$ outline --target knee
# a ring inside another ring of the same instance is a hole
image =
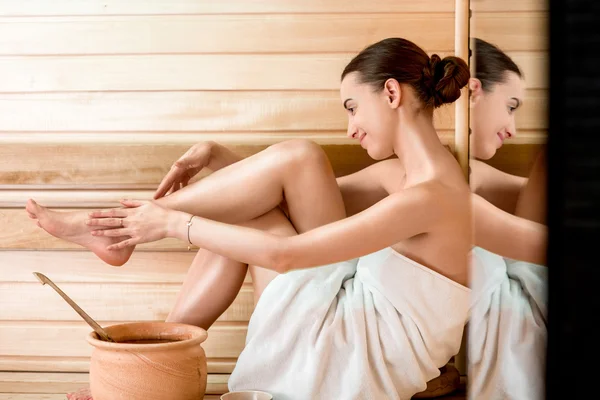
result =
[[[316,143],[307,139],[293,139],[271,146],[277,151],[281,153],[281,155],[287,162],[304,167],[314,165],[320,165],[324,163],[329,163],[328,157],[321,147]]]

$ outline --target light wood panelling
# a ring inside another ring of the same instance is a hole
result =
[[[0,92],[99,91],[203,90],[339,90],[341,72],[355,54],[351,53],[335,54],[288,54],[272,55],[268,54],[230,55],[131,55],[86,57],[76,56],[17,57],[0,57],[0,75],[12,78],[0,80]],[[453,53],[435,52],[442,57]]]
[[[97,320],[120,322],[130,322],[134,317],[136,321],[164,321],[175,303],[181,284],[146,284],[138,283],[120,284],[66,283],[61,285],[61,289]],[[12,304],[0,311],[0,320],[61,321],[74,321],[79,320],[78,314],[66,304],[58,294],[48,287],[33,283],[0,283],[0,304]],[[249,321],[254,307],[253,290],[251,284],[243,286],[232,305],[219,317],[218,321]],[[36,304],[37,308],[30,305]]]
[[[41,393],[62,393],[64,399],[65,393],[79,390],[89,386],[89,374],[85,373],[38,373],[40,372],[20,373],[0,372],[0,392]],[[221,394],[227,392],[227,382],[229,378],[229,374],[208,374],[206,394]]]
[[[544,11],[548,10],[549,0],[505,0],[501,1],[495,0],[470,0],[471,6],[474,12],[507,12],[530,11]]]
[[[27,144],[17,143],[4,143],[0,145],[0,185],[57,185],[62,188],[83,189],[81,188],[118,189],[131,188],[129,192],[136,188],[154,190],[170,169],[171,165],[197,141],[182,145],[174,145],[167,142],[162,144],[144,144],[145,135],[138,135],[142,144],[96,144],[92,143],[76,144],[77,137],[75,133],[70,144],[55,143],[43,144],[33,141]],[[330,161],[336,176],[342,176],[355,172],[375,162],[362,147],[356,144],[350,145],[326,145],[322,146]],[[239,145],[227,146],[242,157],[247,157],[260,151],[268,146],[258,143],[250,145]],[[98,195],[97,200],[102,201],[118,198],[108,191]],[[441,132],[441,140],[448,145],[452,139],[452,132]],[[199,172],[198,177],[207,176],[211,171],[206,170]],[[11,200],[8,196],[0,200],[0,204]],[[285,140],[286,135],[272,141]],[[52,192],[48,192],[49,197],[53,197]],[[75,202],[80,199],[74,196]]]
[[[548,49],[548,37],[547,30],[548,16],[547,12],[478,12],[474,9],[474,16],[472,19],[472,28],[471,35],[481,38],[494,44],[504,51],[508,52],[513,51],[539,51]]]
[[[0,356],[73,357],[87,357],[91,355],[92,348],[84,338],[92,330],[85,322],[21,321],[0,321]],[[208,339],[202,344],[208,358],[237,358],[244,346],[247,327],[247,322],[217,322],[208,330]],[[113,323],[100,320],[96,321],[102,326],[108,326]]]
[[[52,372],[89,372],[90,362],[90,357],[66,357],[62,356],[46,357],[24,356],[0,356],[0,371],[14,371],[25,372],[29,371]],[[231,373],[235,366],[237,358],[207,358],[208,373]]]
[[[88,17],[10,18],[0,19],[0,55],[134,54],[231,53],[279,53],[356,52],[375,42],[388,37],[403,37],[413,41],[423,48],[450,51],[454,49],[453,35],[447,33],[454,31],[454,13],[390,13],[362,14],[276,14],[268,15],[228,14],[220,15]]]
[[[525,87],[529,89],[548,89],[549,85],[548,76],[548,53],[544,51],[526,52],[506,52],[519,67],[523,73],[524,79]]]
[[[48,275],[56,284],[71,283],[94,283],[105,284],[109,283],[172,284],[179,284],[183,281],[193,260],[196,255],[196,251],[174,252],[141,252],[135,251],[128,262],[123,267],[116,267],[110,266],[98,259],[93,253],[86,251],[6,251],[0,251],[0,281],[6,283],[39,283],[32,273],[37,271]],[[245,282],[252,282],[249,273]]]
[[[339,91],[326,91],[192,92],[106,92],[7,94],[0,95],[0,107],[3,111],[3,117],[0,121],[0,131],[62,132],[67,131],[132,131],[143,132],[188,131],[222,132],[235,131],[307,131],[312,134],[316,131],[347,130],[347,116],[340,99]],[[440,107],[433,118],[439,130],[454,130],[454,105]]]
[[[230,0],[226,1],[202,0],[179,0],[175,1],[159,0],[54,0],[50,3],[46,0],[0,0],[0,16],[46,16],[77,15],[81,16],[90,15],[141,15],[196,14],[245,13],[340,13],[407,12],[429,13],[434,12],[452,12],[454,8],[454,0],[423,0],[417,1],[379,0],[375,2],[360,0],[260,0]],[[540,0],[528,0],[528,2]]]
[[[65,400],[65,393],[57,394],[51,394],[47,393],[43,394],[39,393],[35,394],[13,393],[0,393],[0,400]],[[206,395],[203,400],[219,400],[221,395]]]

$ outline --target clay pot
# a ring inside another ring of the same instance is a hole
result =
[[[94,400],[195,400],[202,399],[206,391],[207,379],[207,362],[205,353],[200,344],[207,339],[207,333],[204,329],[190,325],[160,322],[149,323],[128,323],[109,326],[104,328],[117,343],[101,341],[95,332],[89,333],[87,340],[94,348],[91,358],[90,373],[90,386]]]

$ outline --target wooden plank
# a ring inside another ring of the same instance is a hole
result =
[[[89,383],[89,373],[50,373],[28,372],[0,372],[0,392],[41,393],[56,393],[64,395],[68,392],[71,392],[88,387]],[[227,392],[227,383],[229,378],[229,374],[209,374],[207,378],[207,394],[221,394]]]
[[[232,55],[228,54],[214,55],[145,55],[129,56],[125,55],[84,57],[78,56],[17,57],[0,57],[0,76],[10,76],[11,79],[0,80],[0,92],[101,91],[201,90],[339,90],[342,71],[355,54],[351,53],[335,54],[262,54]],[[452,53],[437,52],[441,58]]]
[[[34,394],[12,393],[0,393],[0,400],[65,400],[65,394],[42,394],[38,393]],[[220,400],[220,395],[216,395],[208,395],[204,396],[204,400]]]
[[[495,156],[485,162],[499,169],[508,173],[520,176],[528,176],[535,159],[542,147],[542,144],[516,145],[506,144],[498,150]]]
[[[143,143],[144,135],[140,135],[140,143],[135,145],[123,144],[100,145],[88,144],[32,144],[28,145],[18,144],[1,144],[0,149],[0,183],[6,185],[68,185],[72,188],[92,188],[96,185],[103,185],[103,191],[112,187],[130,187],[136,185],[148,185],[155,189],[167,173],[173,163],[191,147],[193,143],[182,145],[147,145]],[[341,176],[355,172],[375,162],[358,144],[322,146],[329,158],[336,175]],[[242,157],[247,157],[265,149],[268,145],[254,145],[226,146]],[[197,177],[209,175],[209,170],[203,170]],[[103,195],[104,199],[113,198],[111,193]]]
[[[516,120],[517,136],[520,130],[545,130],[548,126],[547,116],[548,98],[548,90],[540,89],[531,89],[525,91],[525,96],[523,104],[515,115]]]
[[[0,356],[74,357],[87,357],[91,355],[92,348],[84,338],[92,329],[84,322],[54,322],[46,321],[42,322],[22,321],[0,321]],[[244,347],[247,328],[247,324],[242,322],[217,322],[208,330],[208,340],[202,344],[208,358],[237,358]],[[108,326],[114,323],[98,320],[99,325]]]
[[[116,283],[107,284],[99,283],[63,283],[60,288],[96,320],[119,322],[140,321],[164,321],[173,307],[177,296],[181,288],[181,284],[139,283],[128,284]],[[81,318],[58,294],[48,287],[33,283],[8,283],[0,282],[0,304],[5,305],[0,312],[0,320],[61,321],[77,321]],[[219,317],[218,321],[249,321],[254,308],[253,284],[243,286],[231,306]]]
[[[528,51],[526,52],[507,52],[507,53],[523,72],[525,85],[527,89],[548,89],[549,85],[548,75],[549,71],[549,66],[548,53],[544,51],[535,51],[537,52]]]
[[[547,30],[548,18],[548,12],[479,12],[472,19],[472,23],[471,36],[480,38],[494,44],[504,51],[537,51],[548,50],[548,34]]]
[[[495,0],[470,0],[471,6],[474,13],[474,18],[477,18],[479,12],[506,12],[529,11],[544,11],[548,10],[549,3],[548,0],[505,0],[501,1]]]
[[[196,251],[174,252],[134,252],[131,258],[123,267],[117,268],[106,264],[97,258],[93,253],[85,251],[13,251],[5,250],[0,252],[0,281],[7,283],[39,283],[32,273],[36,271],[47,274],[56,284],[71,283],[143,283],[180,284],[182,283],[193,260],[196,255]],[[251,277],[248,273],[244,283],[252,283]]]
[[[34,394],[12,393],[0,393],[0,400],[65,400],[65,394],[39,394],[41,393]],[[203,400],[220,400],[220,395],[206,395]]]
[[[260,15],[240,14],[204,15],[64,17],[17,17],[0,19],[0,55],[130,54],[251,53],[344,52],[357,52],[368,45],[388,37],[403,37],[413,41],[424,49],[453,50],[453,13],[385,13],[375,14],[364,13],[350,14],[284,14]]]
[[[90,365],[90,357],[59,357],[61,356],[49,357],[15,356],[8,357],[3,355],[0,359],[0,371],[31,372],[88,372]],[[237,358],[208,358],[207,363],[208,373],[231,373],[235,366]]]
[[[100,92],[0,94],[0,107],[3,111],[3,117],[0,121],[0,131],[15,132],[87,132],[126,131],[145,132],[172,132],[197,131],[209,132],[240,131],[307,131],[311,134],[321,131],[345,131],[347,127],[347,115],[342,106],[339,91],[237,91],[231,92],[203,91],[193,92]],[[434,116],[436,127],[441,130],[454,130],[454,105],[449,105],[439,109]]]
[[[102,15],[153,15],[184,14],[259,13],[344,13],[401,12],[418,12],[422,13],[439,12],[450,12],[454,10],[454,0],[422,0],[418,2],[391,0],[380,0],[373,2],[366,0],[305,0],[301,2],[294,0],[261,0],[257,1],[237,0],[229,0],[216,2],[212,0],[179,0],[175,1],[161,0],[53,0],[51,4],[46,0],[0,0],[0,16],[29,16]],[[514,0],[510,2],[518,5],[518,1]]]

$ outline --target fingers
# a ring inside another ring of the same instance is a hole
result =
[[[94,236],[120,237],[125,236],[131,236],[131,233],[130,229],[126,228],[120,228],[122,229],[117,229],[95,230],[90,233]]]
[[[137,244],[137,242],[136,240],[132,238],[133,239],[128,239],[123,241],[119,243],[114,244],[107,247],[108,250],[116,250],[125,248]]]
[[[107,227],[123,227],[124,225],[124,219],[120,218],[94,218],[86,220],[86,225],[94,226]]]
[[[184,174],[182,170],[174,165],[169,172],[161,182],[159,186],[154,195],[154,200],[164,196],[172,186],[175,181],[179,179],[180,175]]]
[[[124,209],[112,209],[108,210],[105,210],[95,211],[88,214],[89,218],[124,218],[128,216],[130,212],[128,210]]]

